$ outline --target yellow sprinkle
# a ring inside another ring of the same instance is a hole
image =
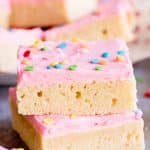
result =
[[[22,64],[27,65],[29,64],[29,61],[25,59],[23,59]]]
[[[124,57],[125,56],[116,56],[116,61],[123,62],[125,60]]]
[[[53,67],[56,65],[60,63],[58,62],[53,62],[49,65]]]
[[[32,47],[36,47],[42,43],[42,40],[38,39],[36,40],[35,40],[32,46]]]
[[[52,118],[48,117],[49,118],[46,118],[43,120],[44,124],[49,125],[55,122],[54,121]]]
[[[77,117],[78,116],[72,114],[68,116],[71,117],[69,118],[73,119]]]
[[[75,37],[75,38],[72,39],[72,43],[73,42],[77,43],[81,41],[80,38]]]
[[[107,61],[105,60],[100,60],[99,64],[102,65],[106,65],[107,63]]]
[[[16,148],[16,150],[24,150],[24,148]]]

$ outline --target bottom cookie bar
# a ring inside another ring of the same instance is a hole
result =
[[[52,115],[34,116],[25,116],[19,115],[17,111],[17,107],[15,97],[15,93],[11,89],[10,96],[10,101],[12,113],[12,118],[13,128],[18,132],[20,136],[25,142],[31,150],[144,150],[143,122],[140,116],[132,112],[131,113],[100,116],[88,116],[84,117],[70,116]]]

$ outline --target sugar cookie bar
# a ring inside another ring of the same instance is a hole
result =
[[[14,89],[10,89],[10,99],[12,114],[12,118],[13,128],[18,132],[20,136],[25,142],[31,150],[49,150],[47,149],[56,150],[68,150],[66,149],[73,150],[109,150],[144,150],[143,122],[140,115],[137,113],[132,112],[130,113],[116,114],[101,116],[98,115],[94,116],[68,116],[58,115],[50,114],[52,115],[30,116],[23,116],[18,114],[16,102],[15,91]]]
[[[23,46],[20,49],[18,55],[18,75],[17,96],[19,113],[24,115],[53,113],[64,114],[68,114],[87,115],[115,113],[132,111],[136,106],[136,90],[135,79],[133,74],[133,70],[128,53],[128,49],[124,41],[119,40],[115,40],[91,42],[88,43],[83,41],[78,42],[74,38],[75,42],[67,41],[55,42],[51,41],[42,43],[38,45],[33,45],[29,47]]]
[[[49,26],[58,25],[73,21],[81,17],[90,13],[96,9],[97,5],[97,0],[89,0],[91,1],[83,0],[11,0],[12,12],[10,20],[10,23],[12,27],[28,27]]]
[[[20,45],[23,44],[28,45],[32,44],[35,40],[41,38],[42,32],[41,30],[37,28],[37,29],[28,30],[16,29],[6,30],[1,28],[0,31],[0,72],[3,73],[12,73],[16,74],[17,70],[17,51]]]
[[[10,8],[10,4],[9,0],[0,0],[0,27],[4,27],[5,28],[9,27],[9,22],[11,10]]]
[[[132,8],[127,0],[111,0],[107,1],[101,0],[99,2],[99,7],[97,11],[97,12],[85,17],[70,24],[59,27],[56,27],[49,30],[45,32],[45,36],[47,40],[57,40],[55,41],[62,40],[66,40],[71,39],[74,37],[78,37],[84,40],[91,41],[91,40],[108,39],[120,38],[130,42],[133,38],[132,30],[135,25],[135,21],[134,12]]]

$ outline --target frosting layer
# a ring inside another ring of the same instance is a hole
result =
[[[100,41],[87,43],[83,41],[77,42],[64,41],[58,42],[42,42],[35,45],[29,46],[31,47],[22,46],[19,51],[18,58],[18,86],[33,85],[38,85],[42,84],[47,85],[55,83],[74,82],[90,82],[97,81],[120,80],[128,80],[133,79],[133,71],[131,63],[129,58],[128,49],[124,41],[118,40],[111,40],[107,41]]]

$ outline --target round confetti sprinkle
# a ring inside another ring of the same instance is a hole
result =
[[[73,71],[77,70],[78,66],[76,65],[70,65],[69,68],[69,70]]]
[[[48,50],[48,47],[44,47],[39,50],[44,51]]]
[[[73,42],[77,43],[81,41],[80,38],[76,37],[75,36],[72,40],[72,42]]]
[[[144,97],[149,98],[150,98],[150,90],[149,90],[144,93]]]
[[[117,55],[115,60],[118,62],[123,62],[125,60],[123,56],[118,55],[118,57]]]
[[[63,68],[63,64],[59,64],[61,63],[57,64],[54,66],[56,69],[60,69]]]
[[[99,71],[103,69],[102,66],[97,66],[96,65],[95,70]]]
[[[103,54],[101,56],[104,58],[106,58],[110,57],[110,53],[108,52],[103,52],[105,53],[101,53]]]
[[[51,69],[51,66],[49,66],[45,67],[49,70]]]
[[[100,60],[99,64],[102,65],[106,65],[107,63],[107,61],[105,60]]]
[[[36,47],[42,43],[42,40],[38,39],[36,40],[35,40],[32,46],[32,47]]]
[[[67,43],[64,42],[60,44],[57,46],[57,48],[64,49],[67,47]]]
[[[22,60],[22,64],[27,65],[29,64],[28,60],[24,59]]]
[[[25,71],[33,71],[34,67],[32,66],[26,66],[25,69]]]
[[[25,57],[29,57],[31,53],[30,50],[26,50],[23,55]]]
[[[98,64],[99,63],[99,59],[98,58],[94,58],[89,62],[93,64]]]
[[[49,65],[53,67],[56,65],[60,63],[58,62],[53,62]]]
[[[124,56],[125,55],[125,51],[121,50],[120,50],[116,53],[119,55]]]

